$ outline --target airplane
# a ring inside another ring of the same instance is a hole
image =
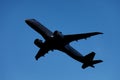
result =
[[[84,56],[76,50],[70,45],[70,42],[76,41],[82,39],[87,39],[89,37],[94,36],[100,34],[104,34],[101,32],[91,32],[87,33],[75,34],[71,34],[67,35],[61,34],[63,33],[57,30],[53,32],[51,31],[39,22],[37,20],[33,19],[26,19],[25,21],[29,26],[40,34],[43,35],[41,36],[45,39],[44,43],[43,41],[39,39],[35,39],[34,44],[39,48],[40,48],[38,52],[35,57],[36,61],[37,60],[41,57],[43,56],[50,51],[57,50],[61,51],[65,53],[74,59],[82,63],[83,63],[82,68],[84,69],[88,67],[93,67],[93,68],[95,67],[94,64],[100,63],[104,61],[100,60],[94,60],[94,57],[96,53],[94,52],[92,52]]]

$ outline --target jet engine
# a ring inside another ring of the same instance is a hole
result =
[[[42,40],[39,39],[35,39],[34,43],[37,47],[41,48],[43,45],[43,44]]]
[[[63,36],[62,32],[60,32],[56,30],[53,34],[54,36],[55,37],[59,39],[64,37]]]

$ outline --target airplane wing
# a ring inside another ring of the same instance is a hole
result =
[[[64,36],[65,41],[69,43],[69,42],[76,41],[82,39],[86,39],[92,36],[100,34],[104,34],[100,32],[91,32],[89,33],[77,34],[65,35]]]
[[[47,39],[53,35],[53,32],[52,32],[44,26],[39,22],[34,19],[28,19],[24,21],[32,28],[36,31],[41,34],[44,39]]]
[[[35,58],[37,60],[41,57],[45,55],[47,53],[48,53],[49,50],[40,49],[36,55]]]

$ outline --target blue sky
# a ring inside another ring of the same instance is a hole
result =
[[[0,39],[0,80],[81,80],[119,80],[120,78],[119,73],[120,75],[120,49],[119,51],[120,45],[120,26],[120,1],[118,0],[35,0],[1,0],[0,3]],[[105,33],[102,35],[100,35],[92,37],[86,40],[79,40],[81,41],[71,43],[71,44],[75,49],[79,51],[84,55],[85,55],[91,52],[91,51],[95,51],[97,53],[95,57],[95,59],[102,59],[104,62],[100,64],[97,64],[95,69],[91,68],[88,68],[84,70],[81,67],[82,64],[78,62],[66,55],[66,54],[59,51],[50,52],[43,57],[37,61],[36,62],[34,57],[39,49],[34,45],[34,39],[39,38],[43,40],[44,40],[40,35],[29,27],[24,21],[25,19],[29,19],[30,18],[34,18],[39,21],[48,28],[53,31],[57,30],[62,31],[63,34],[83,33],[88,32],[99,31]]]

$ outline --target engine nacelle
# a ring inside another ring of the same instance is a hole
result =
[[[53,34],[54,36],[55,37],[59,39],[64,37],[62,33],[63,32],[60,32],[56,30]]]
[[[41,48],[43,45],[43,44],[42,40],[39,39],[35,39],[34,43],[37,47]]]

